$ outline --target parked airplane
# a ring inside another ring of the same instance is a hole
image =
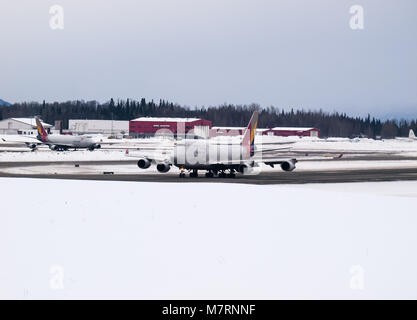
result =
[[[44,144],[48,145],[51,150],[56,150],[63,151],[67,150],[71,148],[75,149],[82,148],[86,148],[92,151],[95,149],[100,149],[99,139],[91,136],[81,136],[59,135],[49,135],[46,131],[38,117],[35,117],[37,126],[38,134],[38,140]]]
[[[235,177],[236,172],[247,174],[253,171],[261,162],[271,166],[278,165],[285,171],[291,171],[295,169],[296,159],[279,159],[269,158],[263,159],[258,153],[255,146],[255,136],[258,120],[258,112],[255,110],[240,142],[241,143],[220,143],[210,139],[204,140],[195,140],[185,139],[178,142],[170,152],[160,153],[149,153],[145,155],[129,155],[127,150],[127,156],[139,158],[138,163],[138,167],[142,169],[146,169],[150,167],[152,163],[156,164],[157,170],[162,173],[168,172],[172,166],[176,166],[181,170],[180,177],[185,177],[185,170],[190,171],[190,177],[198,177],[198,170],[206,170],[205,176],[209,178],[217,175],[220,177]]]

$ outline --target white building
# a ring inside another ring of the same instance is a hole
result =
[[[211,136],[234,136],[243,135],[247,127],[212,127],[211,132]],[[256,129],[256,135],[264,135],[266,131],[271,130],[269,129],[265,129],[260,128]]]
[[[129,121],[109,120],[69,120],[69,131],[75,134],[97,134],[120,135],[125,135],[129,134]]]
[[[285,137],[290,136],[301,136],[316,137],[318,138],[320,134],[320,130],[316,128],[310,127],[276,127],[271,129],[269,128],[260,128],[256,129],[256,135],[281,136]],[[213,127],[211,130],[211,136],[215,136],[222,135],[232,136],[243,135],[247,127]]]
[[[37,136],[37,131],[36,122],[34,118],[10,118],[8,119],[0,120],[0,134],[15,134],[30,135]],[[41,122],[46,130],[50,130],[52,127],[52,125]]]

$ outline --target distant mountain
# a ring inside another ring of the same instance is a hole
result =
[[[10,106],[11,104],[10,103],[5,101],[1,99],[0,100],[0,106]]]

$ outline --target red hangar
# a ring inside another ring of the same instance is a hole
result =
[[[129,136],[137,138],[154,136],[157,131],[162,133],[163,128],[167,132],[171,131],[174,136],[184,133],[187,134],[190,130],[194,130],[194,134],[203,137],[208,137],[210,130],[212,127],[212,122],[207,120],[196,118],[170,118],[148,117],[141,117],[136,119],[129,121]]]

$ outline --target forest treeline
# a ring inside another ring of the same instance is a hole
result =
[[[15,117],[31,117],[38,115],[47,123],[53,124],[57,120],[62,120],[64,128],[68,128],[68,119],[77,119],[129,120],[143,116],[162,117],[195,117],[210,120],[214,126],[246,126],[253,110],[259,110],[259,128],[286,127],[314,127],[320,129],[321,137],[353,137],[362,135],[373,138],[380,136],[384,138],[391,138],[397,136],[408,136],[410,129],[417,129],[416,120],[409,121],[405,120],[390,120],[382,121],[368,116],[364,118],[348,116],[344,113],[331,113],[320,110],[316,111],[294,110],[282,110],[272,107],[262,108],[257,104],[245,105],[223,105],[215,107],[189,108],[161,100],[157,103],[143,99],[139,101],[130,99],[122,100],[112,100],[101,104],[96,101],[73,101],[46,103],[30,102],[16,103],[8,107],[4,106],[0,107],[0,120]]]

